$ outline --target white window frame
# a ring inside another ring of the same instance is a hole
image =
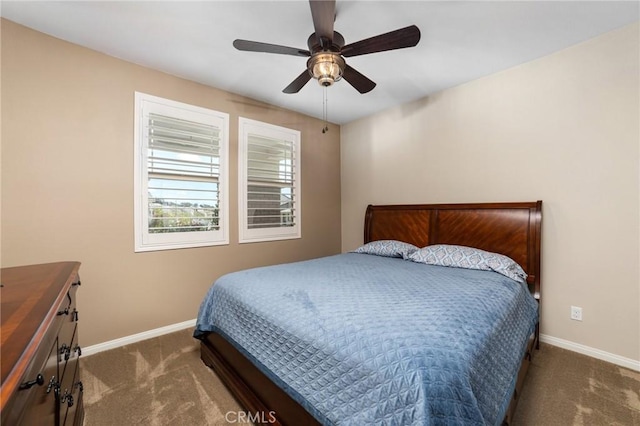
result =
[[[229,118],[228,114],[138,92],[135,92],[134,143],[134,202],[135,252],[140,252],[221,245],[229,244],[228,207],[228,164]],[[216,126],[220,129],[219,172],[218,183],[219,229],[208,231],[174,232],[166,233],[149,233],[148,160],[148,113],[160,114],[171,117]]]
[[[301,208],[302,204],[301,197],[301,168],[300,131],[295,130],[241,117],[239,117],[238,148],[238,175],[239,242],[243,243],[293,239],[301,238],[302,221]],[[295,221],[294,226],[250,229],[248,225],[248,192],[247,153],[250,134],[268,138],[288,141],[293,143],[294,155],[293,169],[294,173],[294,185],[293,189],[294,200]]]

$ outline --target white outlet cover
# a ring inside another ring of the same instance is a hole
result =
[[[571,319],[581,321],[582,319],[582,309],[581,307],[571,306],[571,310],[570,317]]]

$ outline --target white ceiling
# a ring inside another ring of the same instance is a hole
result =
[[[347,44],[413,24],[421,30],[422,38],[417,47],[348,58],[350,65],[378,84],[373,91],[362,96],[344,80],[327,89],[329,121],[340,124],[527,62],[631,23],[640,19],[640,2],[634,1],[338,1],[335,29],[343,35]],[[322,117],[323,90],[313,79],[297,94],[285,94],[281,91],[305,69],[306,58],[293,56],[239,51],[232,47],[232,41],[238,38],[307,49],[306,40],[313,31],[310,9],[306,1],[109,1],[72,2],[68,1],[10,1],[2,0],[0,13],[5,18],[59,38],[132,62],[316,117]]]

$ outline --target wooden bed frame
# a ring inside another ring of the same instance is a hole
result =
[[[368,205],[365,218],[364,242],[387,239],[404,241],[420,247],[433,244],[452,244],[469,246],[506,255],[518,262],[528,274],[528,285],[533,296],[540,302],[541,223],[542,215],[542,201],[535,202],[464,204],[380,205]],[[320,424],[308,412],[269,379],[233,346],[216,333],[211,333],[201,342],[201,357],[204,363],[214,370],[256,424],[305,425]],[[513,398],[503,423],[510,424],[534,349],[539,347],[539,326],[536,330],[529,342],[519,373]]]

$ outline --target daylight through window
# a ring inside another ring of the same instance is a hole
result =
[[[149,195],[149,233],[206,231],[219,229],[219,129],[213,126],[196,123],[150,113],[149,120],[148,189]]]

